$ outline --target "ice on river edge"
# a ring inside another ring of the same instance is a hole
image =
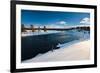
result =
[[[79,60],[86,60],[90,58],[90,40],[87,40],[79,42],[72,44],[74,45],[67,46],[67,45],[60,48],[60,49],[52,51],[54,52],[50,51],[46,52],[48,53],[43,54],[39,54],[34,58],[23,61],[22,63],[30,63],[34,62],[32,63],[37,62],[45,62],[60,61],[64,61]]]
[[[73,32],[75,32],[72,34],[79,34],[76,36],[81,37],[83,37],[81,39],[77,40],[67,43],[62,44],[60,43],[56,46],[61,48],[57,49],[58,50],[53,50],[53,52],[51,51],[47,51],[49,52],[43,54],[39,54],[35,57],[21,62],[23,63],[42,62],[55,61],[59,61],[63,60],[61,61],[72,60],[78,60],[89,59],[90,50],[89,52],[90,48],[90,43],[89,45],[90,41],[89,42],[90,35],[88,31],[77,32],[79,31],[75,30],[77,31],[74,30]],[[55,33],[59,33],[60,31],[55,32],[53,31],[49,32],[44,32],[38,35],[50,34]],[[35,33],[34,35],[36,35]],[[69,49],[70,47],[70,51]]]

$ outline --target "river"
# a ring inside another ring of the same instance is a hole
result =
[[[79,40],[84,38],[84,40],[88,38],[86,37],[90,38],[89,37],[90,32],[88,31],[62,31],[58,33],[47,34],[43,35],[36,35],[24,37],[21,37],[21,59],[22,61],[25,60],[32,58],[41,53],[42,53],[42,54],[47,52],[51,50],[52,52],[54,49],[58,49],[60,48],[56,46],[59,44],[62,44],[70,42],[75,40]]]

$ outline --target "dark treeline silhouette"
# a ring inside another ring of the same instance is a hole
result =
[[[21,32],[26,32],[26,30],[24,24],[22,24],[21,27]]]
[[[66,28],[46,28],[46,26],[45,26],[42,28],[40,28],[40,26],[36,28],[35,29],[34,25],[29,25],[32,27],[28,28],[23,25],[25,24],[22,24],[21,29],[22,32],[26,32],[26,30],[32,30],[32,32],[35,32],[35,30],[39,30],[37,31],[43,30],[45,32],[48,30],[55,30],[60,31],[71,30],[75,29],[82,30],[90,31],[90,27],[88,25],[87,27],[85,26],[80,27],[76,26],[78,27]]]
[[[90,31],[90,27],[77,27],[76,29],[84,30],[89,31]]]

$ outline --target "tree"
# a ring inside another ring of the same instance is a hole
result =
[[[34,26],[35,25],[31,25],[32,32],[34,32],[35,31]]]
[[[44,28],[44,32],[48,31],[47,30],[45,25]]]
[[[38,32],[40,32],[40,25],[38,28]]]
[[[23,23],[21,26],[21,32],[25,32],[25,27]]]

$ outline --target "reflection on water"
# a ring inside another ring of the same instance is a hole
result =
[[[61,44],[62,44],[70,42],[76,40],[85,39],[83,40],[87,39],[88,36],[88,39],[90,35],[88,34],[91,32],[87,31],[77,31],[73,30],[75,31],[65,31],[57,33],[47,34],[43,35],[39,35],[33,36],[35,35],[31,36],[23,37],[21,39],[21,59],[22,61],[28,59],[32,58],[39,54],[40,53],[45,53],[50,50],[53,51],[53,49],[58,49],[60,48],[56,46],[60,43]]]

